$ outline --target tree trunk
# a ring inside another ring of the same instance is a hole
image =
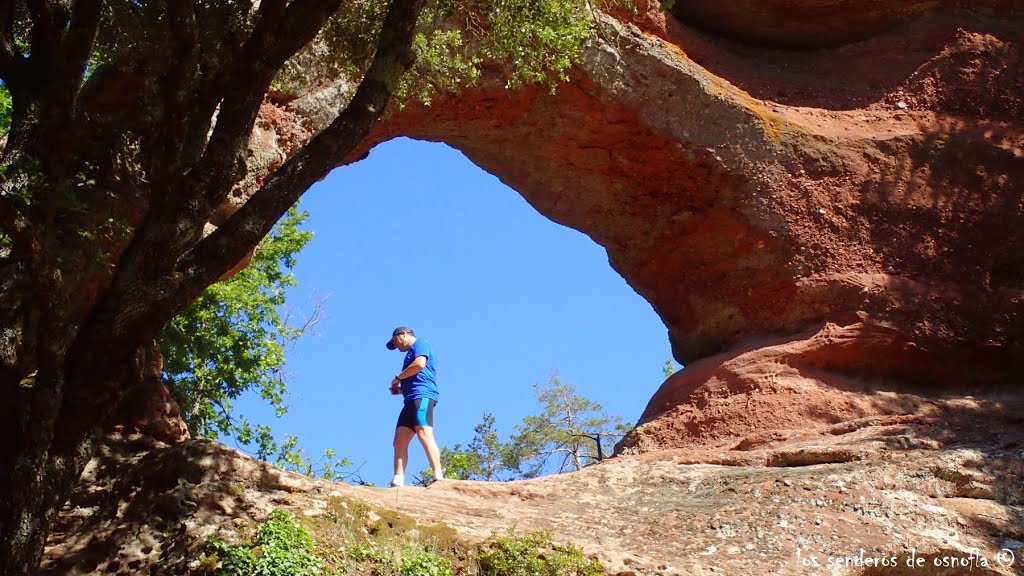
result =
[[[151,342],[162,326],[251,251],[292,204],[362,141],[387,107],[392,85],[413,62],[412,36],[424,0],[390,0],[370,67],[347,106],[336,119],[281,165],[219,229],[204,237],[204,225],[242,175],[252,128],[273,78],[285,61],[315,36],[342,0],[266,0],[259,6],[251,32],[240,45],[213,42],[206,46],[224,64],[207,74],[194,57],[203,36],[197,33],[196,1],[170,2],[166,18],[171,34],[145,33],[151,69],[126,60],[124,69],[97,67],[86,77],[103,1],[27,2],[31,28],[31,58],[15,50],[12,2],[0,9],[0,78],[15,100],[10,129],[0,151],[0,237],[0,251],[0,576],[37,573],[51,523],[91,459],[93,446],[121,398],[141,381],[140,343]],[[127,88],[140,114],[123,114],[118,105],[104,105],[104,98]],[[234,3],[218,3],[202,12],[205,17],[236,16]],[[145,3],[158,17],[161,3]]]
[[[28,575],[37,573],[51,524],[74,488],[92,455],[96,440],[103,431],[110,414],[123,394],[141,382],[145,347],[139,347],[134,354],[88,354],[100,368],[89,369],[89,377],[118,382],[119,386],[101,385],[82,376],[81,370],[73,370],[65,375],[62,370],[48,370],[43,366],[34,374],[17,382],[3,382],[4,390],[16,389],[15,393],[7,397],[12,403],[3,410],[8,420],[2,423],[6,441],[0,444],[0,511],[0,575]]]
[[[92,453],[93,442],[91,437],[70,446],[41,453],[27,453],[11,443],[5,443],[0,451],[0,466],[5,472],[0,483],[0,489],[9,499],[0,502],[0,575],[31,575],[37,573],[51,523],[80,476]]]

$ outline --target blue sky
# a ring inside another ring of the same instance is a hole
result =
[[[391,442],[401,399],[388,394],[389,379],[401,368],[402,353],[384,348],[394,326],[408,325],[434,345],[441,399],[435,412],[435,431],[439,445],[467,444],[484,412],[494,413],[499,432],[506,437],[523,416],[539,411],[532,385],[546,381],[555,370],[580,393],[634,424],[664,377],[662,369],[670,353],[665,327],[650,307],[608,264],[605,250],[583,234],[550,221],[534,210],[520,195],[446,145],[401,138],[377,146],[366,160],[337,169],[307,192],[299,206],[311,213],[305,227],[315,233],[294,270],[299,286],[289,296],[290,306],[308,311],[315,296],[326,298],[325,315],[313,334],[300,340],[287,358],[291,411],[279,420],[258,398],[244,397],[236,406],[255,421],[271,424],[279,437],[286,433],[299,437],[306,452],[316,456],[328,447],[355,462],[363,479],[384,486],[391,477]],[[428,467],[416,440],[410,447],[410,472]]]

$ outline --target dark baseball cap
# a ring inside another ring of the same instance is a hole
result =
[[[396,349],[394,342],[394,338],[400,334],[407,333],[411,335],[415,335],[413,330],[410,327],[402,326],[394,329],[391,339],[387,340],[386,346],[388,350],[392,350]]]

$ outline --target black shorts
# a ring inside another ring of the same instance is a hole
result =
[[[398,418],[397,427],[405,427],[415,429],[416,427],[433,426],[433,411],[436,401],[432,399],[422,398],[406,401]]]

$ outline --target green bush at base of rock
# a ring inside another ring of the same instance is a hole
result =
[[[420,526],[410,517],[396,512],[383,510],[357,501],[345,499],[335,501],[327,518],[300,520],[293,512],[277,510],[258,526],[252,541],[232,544],[213,536],[207,542],[207,555],[201,559],[200,572],[220,576],[329,576],[337,574],[386,576],[604,576],[604,569],[597,561],[586,557],[581,548],[571,544],[554,544],[550,531],[538,531],[525,534],[494,535],[481,545],[471,545],[460,542],[451,528],[443,525]]]

